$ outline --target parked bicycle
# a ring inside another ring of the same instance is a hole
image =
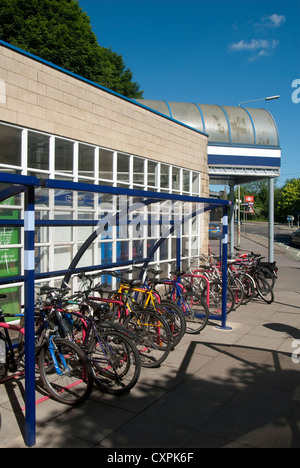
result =
[[[56,328],[48,326],[46,320],[40,320],[38,324],[36,332],[35,353],[37,368],[36,370],[40,377],[42,383],[49,395],[59,402],[72,406],[78,405],[88,398],[93,388],[93,376],[91,367],[89,362],[82,350],[75,344],[67,340],[60,337]],[[5,322],[5,317],[19,317],[24,318],[23,314],[6,314],[0,306],[0,328],[4,331],[0,331],[1,360],[0,367],[0,375],[2,380],[9,373],[14,373],[18,371],[24,371],[25,345],[23,324],[17,325]],[[9,331],[12,330],[18,333],[18,339],[17,346],[14,346]],[[1,293],[0,299],[3,300],[7,297]]]
[[[94,380],[96,384],[101,390],[111,394],[117,395],[125,393],[131,390],[137,382],[141,371],[141,363],[139,354],[134,341],[138,338],[132,334],[128,336],[128,331],[116,324],[109,323],[106,319],[110,305],[97,303],[87,299],[85,293],[81,291],[72,296],[68,296],[62,291],[56,288],[44,287],[40,292],[47,295],[51,309],[55,314],[56,322],[63,335],[68,339],[76,342],[83,350],[93,368]]]

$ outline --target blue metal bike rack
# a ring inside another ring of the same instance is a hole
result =
[[[145,205],[156,203],[166,200],[204,204],[205,207],[191,213],[190,218],[195,217],[202,211],[207,211],[223,205],[223,229],[224,237],[222,243],[222,271],[223,291],[221,324],[220,328],[227,329],[226,324],[226,294],[227,274],[227,209],[230,202],[223,200],[217,200],[206,198],[154,192],[88,184],[49,179],[39,179],[35,177],[4,173],[0,173],[0,183],[7,186],[0,191],[0,202],[19,193],[24,193],[24,220],[0,219],[0,226],[8,226],[23,227],[25,243],[24,248],[24,276],[17,276],[0,279],[0,285],[24,282],[25,308],[25,445],[32,448],[36,443],[35,375],[35,347],[34,324],[34,290],[35,280],[65,275],[63,282],[68,282],[72,275],[84,271],[93,271],[136,264],[142,264],[145,269],[156,251],[168,236],[159,239],[149,252],[147,258],[142,258],[114,263],[95,265],[78,269],[78,263],[87,249],[102,232],[99,227],[89,236],[72,261],[68,269],[53,271],[45,273],[35,273],[35,248],[34,235],[36,226],[98,226],[99,221],[89,220],[85,221],[77,220],[35,220],[35,192],[36,188],[56,189],[97,193],[104,193],[114,195],[124,195],[142,198]],[[176,241],[176,259],[178,268],[180,268],[181,258],[181,237],[177,234]],[[177,228],[179,223],[170,223],[169,235]],[[112,220],[117,223],[120,214],[112,214]]]

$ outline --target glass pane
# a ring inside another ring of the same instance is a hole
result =
[[[55,266],[59,268],[56,269],[64,269],[68,268],[72,260],[72,246],[56,246],[54,249]]]
[[[35,269],[36,273],[43,273],[49,271],[49,247],[45,246],[40,247],[36,246],[35,250],[36,252]]]
[[[54,242],[68,242],[72,241],[72,232],[73,234],[72,228],[67,226],[62,226],[64,227],[53,227],[53,238]],[[60,220],[64,221],[73,219],[72,218],[72,213],[68,212],[58,211],[54,213],[54,219],[56,220]]]
[[[143,185],[144,183],[144,161],[143,159],[134,157],[133,164],[133,183]]]
[[[143,258],[144,257],[143,248],[143,240],[134,240],[132,244],[132,249],[133,259],[135,260],[139,258]]]
[[[89,146],[81,144],[79,144],[78,165],[78,175],[81,176],[94,177],[94,147]]]
[[[186,170],[183,170],[183,191],[188,192],[190,191],[190,171]]]
[[[22,131],[16,128],[2,125],[0,125],[0,146],[1,150],[0,155],[0,163],[3,164],[21,166],[21,137]]]
[[[129,182],[129,162],[130,160],[128,155],[122,154],[118,154],[117,159],[117,181],[124,182]]]
[[[193,177],[192,184],[192,190],[194,194],[196,194],[200,195],[200,189],[199,185],[200,179],[200,175],[198,173],[194,172],[193,171],[192,179]]]
[[[161,169],[160,184],[161,188],[169,188],[169,166],[164,164],[161,164]]]
[[[49,170],[49,137],[45,135],[32,132],[28,132],[28,167],[38,169],[45,170]]]
[[[56,138],[55,141],[55,171],[71,173],[73,172],[73,142]]]
[[[152,161],[148,161],[148,185],[151,186],[157,186],[156,174],[157,170],[157,163],[156,163]]]
[[[99,151],[99,178],[101,179],[112,180],[113,178],[113,153],[110,151],[105,150],[100,148]]]
[[[112,261],[112,243],[110,242],[107,243],[103,242],[99,245],[101,264],[105,264],[113,262]],[[99,263],[100,265],[100,260]]]
[[[180,169],[176,167],[173,167],[172,170],[172,189],[175,190],[180,190]]]
[[[117,242],[117,261],[124,261],[129,260],[129,243],[128,241],[124,241],[122,242]]]

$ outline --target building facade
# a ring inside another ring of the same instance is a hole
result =
[[[0,41],[0,172],[29,175],[47,179],[61,179],[77,182],[150,191],[205,197],[209,196],[209,182],[207,160],[207,134],[199,131],[130,100]],[[37,193],[37,216],[41,219],[100,219],[107,207],[113,211],[118,200],[81,193],[60,192],[56,190],[48,191],[40,189]],[[66,268],[92,229],[87,227],[47,228],[40,227],[36,232],[36,268],[38,272],[52,271],[59,266]],[[145,226],[136,238],[128,231],[120,237],[116,231],[97,240],[82,260],[83,265],[100,264],[100,260],[108,262],[134,258],[144,253],[159,234],[155,229],[147,230]],[[0,258],[1,276],[9,275],[18,270],[21,275],[22,232],[15,228],[9,231],[1,227],[0,246]],[[183,255],[197,254],[207,240],[203,221],[198,216],[184,231]],[[156,255],[155,262],[168,265],[175,257],[174,240],[170,237]],[[21,217],[22,205],[20,195],[2,204],[0,212],[4,216]]]

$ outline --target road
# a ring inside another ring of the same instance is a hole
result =
[[[274,223],[274,240],[278,245],[284,249],[286,249],[289,255],[298,260],[299,260],[300,256],[300,247],[290,246],[290,234],[297,229],[296,225],[292,228],[285,224]],[[248,222],[241,225],[241,235],[254,234],[267,238],[268,236],[268,222]]]

